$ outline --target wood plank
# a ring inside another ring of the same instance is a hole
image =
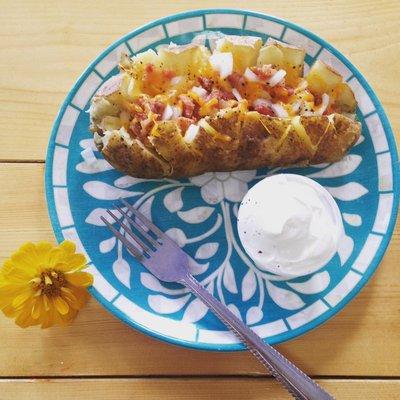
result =
[[[183,349],[159,342],[131,329],[112,316],[93,300],[82,312],[73,325],[65,329],[42,330],[34,328],[24,330],[17,327],[10,321],[0,315],[0,376],[150,375],[189,374],[203,375],[238,374],[265,374],[263,368],[247,353],[225,354],[209,353]],[[296,340],[279,346],[280,350],[307,372],[314,375],[399,376],[400,368],[396,355],[400,354],[400,339],[398,333],[400,318],[398,307],[400,296],[400,283],[398,279],[398,261],[400,257],[400,232],[398,226],[390,247],[378,271],[366,288],[337,316],[323,326]],[[0,164],[0,196],[2,203],[0,218],[0,263],[15,249],[26,240],[54,240],[47,215],[43,190],[44,164],[22,164]]]
[[[187,400],[207,400],[211,398],[221,400],[266,399],[283,400],[292,398],[272,378],[250,379],[245,378],[201,379],[88,379],[10,380],[0,381],[0,398],[6,400],[18,400],[22,399],[39,400],[77,400],[81,399],[102,400],[106,399],[131,400]],[[386,399],[399,399],[400,380],[350,380],[324,379],[317,382],[337,398],[343,400]]]
[[[24,1],[3,0],[0,16],[0,122],[3,132],[0,136],[0,160],[29,160],[44,159],[50,130],[60,105],[68,91],[84,69],[104,48],[127,32],[153,19],[177,12],[200,7],[215,7],[215,0],[204,0],[200,3],[154,0],[150,2],[130,1],[110,2],[106,0],[81,0],[61,1],[43,0],[38,8],[36,0]],[[313,31],[330,42],[345,54],[360,70],[370,82],[383,102],[396,132],[400,132],[400,114],[398,72],[398,60],[400,52],[400,32],[397,19],[392,17],[400,14],[400,2],[396,0],[385,0],[376,5],[376,1],[367,0],[329,2],[322,6],[314,1],[295,0],[291,2],[255,0],[250,4],[253,10],[269,13],[295,22]],[[232,7],[232,1],[220,0],[217,7]],[[236,1],[233,6],[247,9],[249,5],[244,1]]]

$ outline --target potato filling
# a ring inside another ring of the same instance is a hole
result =
[[[205,46],[193,45],[180,46],[172,44],[155,52],[151,50],[139,54],[131,59],[124,55],[119,66],[123,75],[120,92],[124,100],[120,104],[123,110],[117,118],[120,123],[110,120],[106,123],[123,126],[131,137],[140,139],[143,144],[149,144],[149,135],[161,121],[174,120],[183,134],[188,133],[187,142],[193,141],[200,126],[208,131],[206,117],[215,115],[221,110],[239,107],[246,111],[255,111],[263,115],[282,118],[294,118],[299,116],[328,115],[334,113],[354,113],[356,105],[353,93],[338,73],[319,60],[314,64],[305,78],[303,74],[305,51],[279,42],[270,40],[263,46],[260,38],[250,37],[225,36],[217,41],[216,46],[212,53]],[[209,132],[222,140],[228,140],[224,133]]]

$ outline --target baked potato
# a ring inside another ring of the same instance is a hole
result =
[[[149,50],[133,57],[121,56],[120,74],[105,82],[92,99],[90,118],[95,143],[106,159],[116,168],[132,176],[148,178],[173,177],[186,177],[212,171],[227,171],[278,166],[305,165],[338,161],[359,138],[361,126],[354,118],[356,103],[353,92],[338,73],[321,61],[317,61],[311,68],[307,76],[303,77],[305,51],[276,41],[269,41],[263,46],[260,38],[253,37],[226,36],[219,39],[212,54],[206,47],[196,44],[181,46],[172,44],[157,51]]]

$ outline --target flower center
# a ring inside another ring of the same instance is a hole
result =
[[[55,297],[61,295],[61,288],[66,285],[66,281],[65,277],[63,273],[55,270],[46,270],[41,273],[39,277],[35,279],[35,283],[37,284],[37,288],[40,292],[40,294],[44,294],[50,297]]]

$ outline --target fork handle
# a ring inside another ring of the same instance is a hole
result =
[[[213,312],[246,346],[250,351],[289,392],[295,399],[304,400],[332,400],[334,398],[321,388],[318,384],[299,369],[271,346],[266,343],[253,331],[239,319],[224,305],[209,293],[191,274],[187,274],[180,282],[186,286],[191,292],[203,301]]]

